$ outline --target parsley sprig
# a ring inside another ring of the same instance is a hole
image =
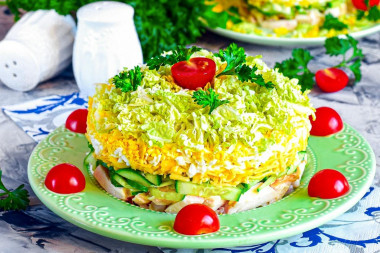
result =
[[[2,175],[2,171],[0,168],[0,190],[2,191],[0,194],[0,208],[6,211],[9,210],[24,210],[28,207],[29,203],[29,194],[27,190],[25,189],[23,184],[18,187],[14,190],[13,191],[9,190],[6,188],[1,180]]]
[[[368,11],[358,10],[357,11],[357,19],[360,20],[364,18],[366,18],[370,21],[376,21],[380,20],[380,10],[378,6],[379,5],[370,6],[370,0],[366,0],[364,1],[367,7]]]
[[[252,67],[246,65],[246,56],[244,48],[238,47],[235,43],[231,43],[227,48],[216,53],[214,55],[227,63],[226,68],[220,73],[216,77],[227,75],[237,75],[238,79],[243,82],[249,81],[257,84],[264,87],[269,88],[273,88],[274,84],[271,82],[265,82],[265,81],[261,74],[257,74],[256,71],[258,70],[256,66]]]
[[[219,106],[230,102],[227,100],[221,100],[217,97],[220,96],[211,88],[210,88],[206,91],[202,90],[198,90],[193,93],[193,96],[192,96],[195,102],[200,105],[204,108],[208,106],[210,107],[209,114],[211,114],[213,110],[214,110]]]
[[[196,52],[201,50],[202,49],[195,46],[190,47],[192,48],[187,48],[183,46],[179,45],[178,47],[171,52],[171,54],[161,55],[152,58],[147,62],[147,66],[149,66],[149,69],[152,70],[154,69],[159,70],[160,67],[166,65],[172,65],[178,62],[182,61],[186,61],[190,59],[191,55],[192,55]]]
[[[308,69],[308,65],[310,61],[314,58],[309,51],[304,49],[299,48],[292,51],[292,58],[287,59],[280,63],[278,61],[275,65],[275,68],[278,68],[280,72],[281,72],[286,76],[290,78],[297,78],[300,82],[302,92],[312,88],[314,84],[314,74]]]
[[[136,68],[126,71],[124,71],[113,77],[112,81],[116,88],[120,88],[123,92],[136,91],[138,86],[140,86],[142,81],[143,75],[139,66],[134,67]]]
[[[348,28],[348,25],[342,22],[337,18],[330,14],[329,14],[325,16],[325,20],[322,26],[322,28],[329,29],[327,30],[333,29],[337,31],[341,31]]]
[[[238,73],[238,79],[243,82],[251,81],[252,82],[257,84],[261,86],[269,89],[274,88],[274,84],[271,81],[267,82],[266,82],[261,74],[256,74],[256,71],[259,69],[255,66],[251,67],[247,65],[243,65],[239,68]]]
[[[222,50],[222,49],[217,53],[214,54],[215,56],[220,58],[221,60],[226,62],[227,64],[226,68],[220,73],[215,77],[218,77],[224,75],[237,75],[239,71],[239,69],[246,61],[246,56],[244,48],[240,47],[238,47],[235,43],[231,43],[226,49]]]
[[[324,47],[325,45],[326,54],[330,56],[342,56],[342,62],[332,67],[337,68],[347,68],[351,70],[355,77],[355,82],[359,82],[362,78],[360,67],[361,67],[361,63],[364,58],[362,51],[358,46],[358,41],[346,34],[346,38],[334,37],[326,39]],[[294,49],[292,52],[292,58],[282,61],[281,63],[277,62],[274,66],[286,76],[290,78],[297,78],[302,91],[311,89],[314,85],[314,73],[309,70],[308,64],[313,58],[308,50],[302,49]],[[352,49],[352,53],[349,58],[347,55]]]
[[[361,49],[357,47],[359,42],[352,37],[346,34],[346,38],[342,38],[334,37],[326,39],[325,43],[326,53],[331,56],[342,56],[342,61],[334,67],[339,68],[346,68],[350,69],[353,73],[355,77],[355,82],[359,82],[362,76],[360,68],[361,66],[361,61],[363,60],[364,56]],[[348,52],[352,47],[352,53],[350,57],[347,56]]]

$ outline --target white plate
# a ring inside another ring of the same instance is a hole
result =
[[[306,38],[289,38],[275,37],[261,36],[252,34],[248,34],[240,33],[225,29],[221,28],[214,28],[216,29],[207,28],[211,31],[219,35],[240,41],[255,44],[271,46],[284,46],[288,47],[311,46],[320,46],[324,45],[326,37]],[[379,24],[367,29],[351,33],[349,34],[356,39],[359,39],[364,37],[375,33],[380,31],[380,24]]]

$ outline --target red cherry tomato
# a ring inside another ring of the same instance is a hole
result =
[[[68,194],[81,192],[85,187],[86,181],[85,183],[85,178],[82,172],[75,166],[67,163],[63,163],[55,166],[49,171],[45,179],[45,184],[48,189],[56,193],[63,194]]]
[[[336,170],[330,169],[325,169],[316,173],[311,179],[308,186],[308,192],[309,196],[313,197],[317,197],[325,199],[337,198],[345,194],[349,191],[349,185],[347,180],[344,175],[340,172]]]
[[[310,115],[310,119],[312,127],[310,133],[311,135],[318,136],[327,136],[338,132],[342,130],[343,128],[343,122],[341,118],[337,112],[333,109],[329,107],[319,107],[321,108],[317,108],[315,113],[316,117],[315,122]]]
[[[186,89],[194,90],[198,88],[203,88],[207,83],[212,81],[215,75],[216,69],[216,65],[214,61],[210,59],[202,57],[195,57],[197,58],[192,58],[188,61],[182,61],[174,64],[171,68],[172,75],[176,83],[180,86]]]
[[[367,11],[368,9],[368,8],[365,3],[365,0],[352,0],[352,2],[355,7],[356,8],[360,10]],[[370,6],[372,7],[378,5],[380,2],[380,0],[370,0],[369,3]]]
[[[87,120],[88,110],[86,109],[78,109],[74,111],[73,111],[68,117],[65,124],[66,128],[73,132],[85,134],[83,133],[86,133],[87,125]]]
[[[174,230],[179,233],[187,235],[196,235],[215,232],[219,230],[220,226],[219,220],[217,214],[209,207],[205,205],[201,204],[190,204],[181,209],[178,213],[175,219],[174,226]]]
[[[328,69],[318,70],[315,75],[316,82],[320,89],[325,92],[335,92],[341,90],[347,86],[349,79],[347,75],[343,70],[335,68],[326,68]]]

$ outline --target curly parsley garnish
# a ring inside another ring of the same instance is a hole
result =
[[[218,57],[227,63],[226,68],[222,72],[217,75],[217,77],[225,75],[237,75],[238,79],[243,82],[249,81],[257,84],[264,87],[269,88],[274,88],[274,84],[271,82],[265,82],[265,81],[261,74],[256,74],[257,68],[256,66],[252,67],[246,65],[246,56],[244,48],[238,47],[235,43],[231,43],[227,48],[214,54],[217,58]]]
[[[238,73],[238,79],[243,82],[251,81],[252,82],[257,84],[261,86],[269,89],[274,88],[274,84],[271,81],[267,82],[266,82],[261,74],[256,74],[256,71],[259,69],[255,66],[251,67],[247,65],[243,65],[239,68]]]
[[[246,56],[244,48],[240,47],[238,47],[235,43],[231,43],[227,48],[216,53],[214,55],[227,63],[226,67],[222,72],[217,75],[217,77],[224,75],[237,75],[238,71],[242,64],[246,63]]]
[[[124,71],[113,77],[112,82],[115,86],[115,87],[120,89],[124,92],[134,91],[138,90],[137,89],[139,85],[140,87],[143,76],[143,75],[139,66],[134,67],[136,68],[126,71]]]
[[[161,55],[154,57],[147,61],[147,67],[148,65],[150,70],[156,69],[157,71],[161,66],[168,65],[172,65],[178,62],[182,61],[186,61],[190,59],[191,55],[192,55],[196,52],[201,50],[202,49],[195,46],[190,47],[192,48],[187,48],[183,46],[178,46],[177,48],[173,50],[171,54],[166,54],[165,56]]]
[[[322,26],[322,28],[328,29],[333,29],[337,31],[341,31],[348,28],[348,25],[342,22],[337,18],[330,14],[329,14],[325,16],[325,20]]]
[[[219,106],[230,102],[227,100],[222,100],[218,99],[218,95],[219,96],[212,88],[210,88],[206,91],[202,90],[198,90],[193,93],[193,96],[192,96],[195,102],[200,105],[204,108],[208,106],[210,107],[209,114],[211,114],[213,110],[214,110]]]
[[[342,38],[335,37],[326,39],[325,43],[326,53],[331,56],[338,56],[340,55],[344,57],[341,62],[333,67],[342,68],[346,68],[350,69],[353,73],[355,77],[355,82],[359,82],[362,76],[360,68],[361,66],[361,61],[363,60],[364,56],[361,49],[357,46],[359,42],[352,37],[346,34],[346,39]],[[346,58],[348,52],[352,47],[352,53],[351,57]]]
[[[0,168],[0,188],[3,192],[0,193],[0,208],[6,211],[9,210],[24,210],[28,207],[29,203],[29,194],[27,190],[25,189],[23,184],[18,187],[14,190],[13,191],[9,190],[6,188],[1,180],[2,175],[2,171]]]
[[[314,84],[314,74],[308,69],[308,65],[310,61],[314,58],[308,50],[298,48],[292,51],[292,55],[293,57],[283,61],[283,62],[275,64],[275,68],[278,68],[280,72],[281,72],[286,76],[290,78],[294,78],[298,79],[301,87],[302,92],[312,88]]]

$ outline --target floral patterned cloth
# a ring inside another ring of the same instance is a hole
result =
[[[257,253],[292,252],[366,252],[370,253],[380,251],[380,182],[377,180],[358,203],[344,214],[320,227],[312,229],[301,234],[280,240],[259,244],[242,247],[229,248],[203,249],[182,249],[160,248],[164,253],[191,253],[189,252],[200,253],[212,252],[221,253],[230,253],[253,252]],[[82,97],[77,93],[64,96],[52,96],[16,105],[3,107],[4,112],[31,137],[38,142],[44,138],[53,130],[64,123],[70,112],[79,108],[83,108],[87,106],[87,100]],[[249,240],[246,245],[250,245]]]

